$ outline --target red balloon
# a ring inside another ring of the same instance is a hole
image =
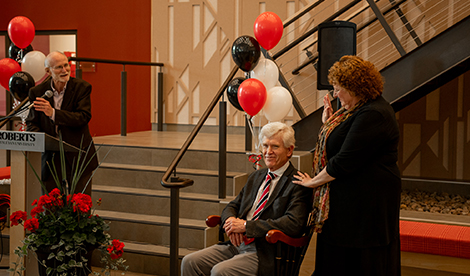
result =
[[[0,60],[0,83],[5,89],[9,90],[9,82],[11,77],[17,72],[21,71],[21,66],[14,60],[9,58],[5,58]]]
[[[255,22],[254,27],[254,33],[255,37],[259,43],[264,49],[269,50],[275,47],[281,39],[283,31],[283,24],[279,16],[272,12],[264,12],[258,16]]]
[[[267,94],[266,89],[263,83],[257,79],[251,78],[242,82],[239,87],[237,94],[239,103],[243,109],[246,113],[252,116],[256,115],[259,111],[263,108],[267,98]]]
[[[10,38],[15,45],[21,49],[28,47],[34,38],[35,34],[35,28],[31,20],[26,17],[22,16],[17,16],[12,19],[9,23],[8,28],[8,33]]]

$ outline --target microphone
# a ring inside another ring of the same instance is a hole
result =
[[[47,90],[40,98],[49,98],[53,96],[53,92],[51,90]],[[34,102],[33,104],[32,102],[28,108],[29,109],[33,107],[34,106]]]

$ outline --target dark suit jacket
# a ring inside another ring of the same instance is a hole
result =
[[[54,137],[58,137],[55,127],[57,125],[64,141],[70,144],[86,151],[91,144],[91,146],[86,157],[87,161],[92,159],[85,171],[84,175],[89,175],[98,165],[97,156],[93,156],[95,149],[92,138],[89,131],[88,124],[91,118],[91,103],[90,96],[92,88],[90,84],[83,80],[74,78],[70,78],[67,84],[60,110],[55,110],[55,123],[42,112],[38,112],[31,108],[27,119],[27,131],[44,132]],[[29,101],[33,102],[37,97],[41,97],[48,90],[52,90],[51,85],[51,80],[42,83],[30,89],[29,94]],[[45,162],[52,160],[52,152],[46,152],[42,154],[42,164],[41,177],[43,181],[51,181],[50,171]],[[74,160],[76,164],[77,154],[71,153],[66,154],[67,170],[69,173]],[[54,108],[54,102],[53,97],[47,99]],[[55,163],[60,165],[57,161],[58,154],[56,154]],[[74,192],[81,192],[82,189],[77,188]]]
[[[299,237],[304,233],[306,224],[311,207],[312,189],[291,183],[297,171],[291,163],[289,166],[277,184],[270,197],[258,220],[254,221],[247,221],[246,226],[246,235],[249,237],[254,237],[257,250],[259,266],[258,267],[258,275],[274,275],[274,262],[276,249],[275,245],[268,243],[265,238],[266,233],[270,230],[275,229],[283,231],[286,234],[293,237]],[[267,172],[267,168],[253,172],[249,177],[246,184],[236,198],[228,204],[221,214],[222,226],[227,218],[234,217],[245,219],[252,206],[258,191],[265,179]]]

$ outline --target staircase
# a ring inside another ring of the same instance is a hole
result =
[[[395,111],[399,111],[460,75],[470,70],[470,39],[467,34],[470,27],[470,15],[466,18],[396,61],[381,70],[381,73],[385,80],[383,95],[386,100],[390,102]],[[300,150],[310,150],[314,148],[317,138],[318,130],[322,124],[321,121],[322,107],[294,124],[293,126],[296,133],[297,145]]]
[[[99,215],[112,223],[110,233],[114,239],[119,239],[125,243],[124,257],[129,265],[129,271],[157,275],[169,275],[170,216],[170,190],[162,187],[160,180],[179,149],[175,148],[128,146],[114,146],[96,141],[97,146],[102,145],[99,154],[101,160],[109,150],[108,155],[97,171],[93,179],[93,200],[102,199],[102,205],[96,208]],[[227,199],[218,199],[218,155],[216,143],[214,141],[214,149],[204,150],[189,150],[178,166],[177,176],[194,180],[194,185],[180,190],[180,245],[179,254],[180,258],[189,253],[217,243],[218,239],[218,230],[205,227],[205,219],[208,215],[219,214],[229,201],[233,199],[245,184],[248,174],[254,170],[244,151],[227,153],[227,180]],[[311,154],[307,152],[295,152],[291,163],[307,172],[311,166]],[[95,257],[93,265],[99,267],[99,261]],[[102,141],[107,137],[98,137]],[[216,133],[213,140],[217,141]]]

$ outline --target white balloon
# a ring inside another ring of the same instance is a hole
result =
[[[259,80],[263,83],[267,90],[275,86],[278,81],[279,74],[279,70],[277,66],[272,60],[266,59],[261,59],[263,60],[259,60],[257,65],[251,72],[251,77]]]
[[[276,86],[268,90],[267,95],[267,99],[263,109],[266,118],[271,122],[275,121],[279,121],[285,117],[291,109],[292,105],[292,97],[287,89],[281,86]]]
[[[35,81],[36,82],[37,82],[43,78],[46,72],[45,71],[44,62],[46,57],[45,56],[42,52],[38,51],[30,51],[23,57],[21,66],[22,70],[23,71],[28,73],[32,76]]]

